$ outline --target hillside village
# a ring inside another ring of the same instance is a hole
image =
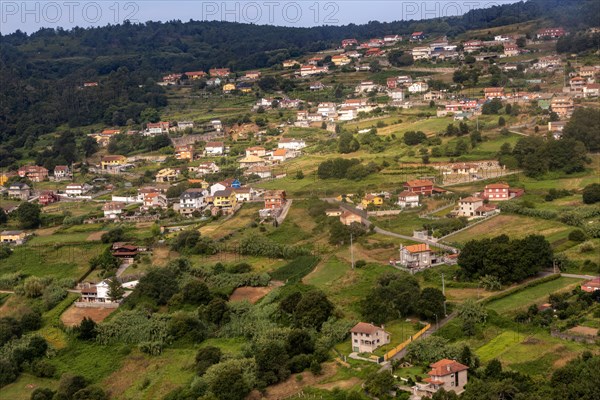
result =
[[[143,109],[141,123],[125,121],[60,129],[44,139],[44,147],[0,169],[0,315],[1,321],[0,384],[11,399],[28,399],[41,389],[61,392],[68,373],[82,375],[81,398],[250,399],[316,398],[329,399],[397,398],[408,399],[502,398],[489,383],[505,380],[554,381],[559,388],[574,384],[556,372],[569,363],[598,365],[600,321],[599,249],[600,243],[600,55],[597,50],[582,52],[561,50],[564,38],[597,37],[600,28],[572,29],[540,20],[467,32],[449,37],[422,31],[364,39],[348,37],[325,50],[283,60],[272,67],[240,71],[225,66],[187,71],[164,70],[152,84],[167,97],[167,106]],[[42,353],[18,363],[10,347],[30,346],[36,331],[44,341]],[[518,383],[520,398],[545,398],[540,388]],[[79,82],[78,91],[101,91],[105,79]],[[82,156],[68,158],[66,143]],[[30,327],[19,313],[37,321]],[[492,397],[477,397],[487,389]]]

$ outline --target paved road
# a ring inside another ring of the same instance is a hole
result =
[[[561,273],[562,278],[563,277],[574,278],[578,278],[583,279],[590,280],[598,278],[598,276],[586,275],[582,275],[565,273]]]
[[[415,238],[411,236],[403,235],[385,230],[376,226],[374,228],[374,232],[384,235],[401,239],[408,240],[421,243],[429,244],[430,246],[440,248],[447,251],[455,253],[458,252],[458,249],[451,246],[446,245],[424,239]],[[361,210],[347,203],[338,203],[340,207],[345,209],[362,217],[364,224],[368,227],[374,224],[368,220],[368,214],[363,210]],[[330,202],[335,202],[335,199],[321,199]]]

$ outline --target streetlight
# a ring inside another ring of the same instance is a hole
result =
[[[437,314],[434,314],[436,319],[436,329],[439,329],[438,316]]]

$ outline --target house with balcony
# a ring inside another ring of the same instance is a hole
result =
[[[401,245],[400,250],[400,258],[399,263],[403,266],[410,268],[427,268],[435,264],[434,255],[428,244],[416,244],[414,245],[405,246]]]
[[[200,188],[191,188],[186,190],[180,195],[179,200],[179,211],[181,215],[187,216],[191,215],[194,211],[201,211],[207,206],[206,199],[208,195],[208,191],[204,189]]]
[[[383,325],[380,327],[370,323],[358,322],[350,331],[351,335],[352,351],[358,353],[371,353],[379,347],[389,343],[391,338],[389,332],[385,331]]]
[[[286,198],[286,192],[282,190],[270,190],[266,192],[263,197],[264,199],[264,209],[279,209],[284,207],[287,201]]]
[[[18,169],[17,173],[20,177],[25,178],[25,177],[29,179],[33,182],[40,182],[44,181],[48,179],[48,170],[41,166],[35,166],[31,165],[29,166],[24,166]]]
[[[66,165],[59,165],[54,167],[53,174],[55,181],[59,181],[72,178],[72,174],[70,168]]]
[[[468,381],[468,367],[454,360],[444,359],[430,365],[431,369],[428,373],[428,378],[425,378],[422,383],[417,383],[413,388],[413,393],[415,396],[430,397],[442,388],[446,391],[453,391],[457,394],[461,394],[464,390],[464,388]]]
[[[411,180],[406,182],[403,186],[404,190],[412,193],[419,194],[424,196],[428,196],[432,195],[434,187],[434,183],[432,181],[423,179],[419,179],[415,180]]]
[[[406,191],[402,191],[398,196],[398,200],[397,203],[400,207],[405,208],[411,208],[420,206],[419,198],[419,194],[408,191],[404,190]]]
[[[237,198],[235,194],[234,189],[228,187],[227,189],[216,191],[213,196],[213,206],[222,209],[230,209],[234,208],[237,204]]]

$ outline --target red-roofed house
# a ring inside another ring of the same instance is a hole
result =
[[[420,41],[426,38],[424,32],[420,31],[417,32],[413,32],[411,36],[411,41]]]
[[[446,391],[453,391],[458,394],[463,392],[468,379],[468,367],[454,360],[444,359],[430,365],[431,369],[428,373],[429,377],[422,380],[426,383],[419,383],[413,387],[414,394],[429,397],[442,388]]]
[[[502,98],[505,96],[504,88],[502,87],[490,87],[484,89],[485,99],[489,99]]]
[[[390,342],[390,334],[384,330],[383,326],[379,327],[369,323],[359,322],[349,331],[351,332],[352,348],[353,352],[362,353],[372,353],[377,348]]]
[[[550,28],[542,29],[537,32],[537,38],[558,38],[562,37],[566,35],[566,31],[561,27],[557,28]]]
[[[505,183],[496,183],[487,185],[484,190],[483,197],[491,201],[502,201],[510,199],[510,186]]]
[[[44,205],[46,205],[59,201],[59,197],[56,194],[56,193],[50,190],[45,190],[43,191],[42,191],[39,197],[39,204]]]
[[[226,77],[230,75],[230,73],[231,73],[229,68],[214,68],[209,70],[209,75],[212,77]]]
[[[407,182],[403,185],[405,191],[408,191],[412,193],[415,193],[427,196],[431,195],[433,191],[433,182],[429,180],[412,180]]]
[[[40,182],[45,181],[48,177],[48,170],[41,166],[35,166],[29,165],[31,166],[24,166],[18,169],[18,175],[21,177],[26,177],[33,182]]]
[[[185,72],[185,75],[191,80],[195,80],[199,79],[204,78],[207,76],[207,73],[203,71],[193,71],[189,72]]]
[[[593,279],[586,282],[581,285],[581,289],[586,292],[591,293],[600,290],[600,277]]]
[[[432,252],[428,244],[415,244],[417,245],[401,246],[400,251],[400,264],[406,267],[411,268],[419,268],[428,267],[432,265]]]
[[[344,225],[352,225],[353,223],[357,223],[361,224],[362,222],[362,217],[356,214],[349,211],[344,211],[340,216],[340,222]]]
[[[358,41],[357,40],[353,38],[354,39],[344,39],[341,44],[343,48],[345,48],[349,46],[354,46],[358,45]]]

